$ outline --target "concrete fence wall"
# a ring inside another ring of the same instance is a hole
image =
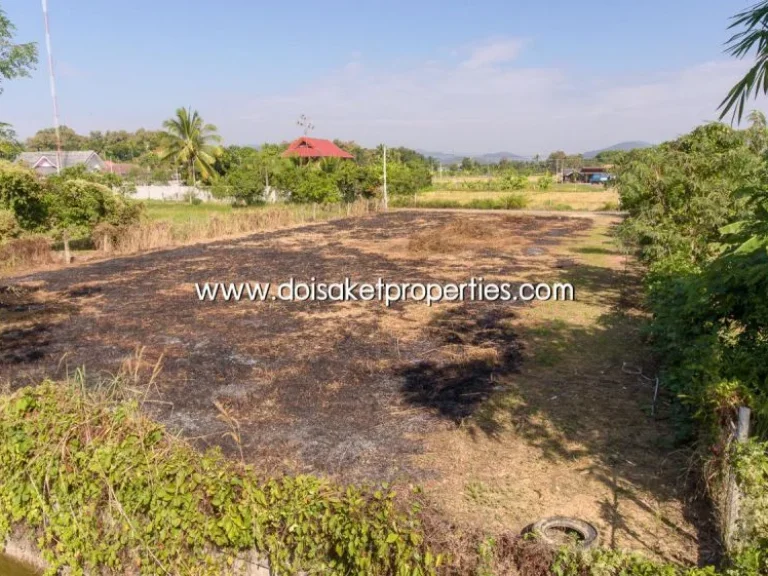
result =
[[[167,185],[136,185],[136,193],[131,196],[138,200],[157,200],[180,201],[186,200],[189,198],[188,194],[193,193],[195,197],[207,202],[215,200],[209,191],[198,187],[187,186],[175,183],[170,183]]]

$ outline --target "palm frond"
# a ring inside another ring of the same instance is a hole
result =
[[[756,63],[730,91],[719,107],[721,120],[731,112],[733,121],[740,122],[743,116],[747,101],[753,94],[756,98],[760,92],[768,93],[768,0],[763,0],[750,8],[735,15],[729,29],[744,28],[730,37],[726,44],[726,53],[737,58],[742,59],[754,50],[757,54]]]
[[[220,142],[216,127],[211,124],[205,124],[202,118],[197,111],[190,108],[178,108],[173,118],[167,120],[163,123],[166,133],[166,140],[161,157],[164,161],[172,160],[178,164],[187,166],[190,171],[197,171],[205,179],[211,179],[215,177],[216,173],[213,167],[218,153],[218,148],[210,144]]]

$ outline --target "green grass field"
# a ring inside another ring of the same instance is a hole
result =
[[[230,214],[237,209],[238,212],[250,210],[252,208],[233,208],[229,203],[218,203],[212,202],[197,204],[197,205],[186,202],[167,201],[157,200],[145,200],[141,202],[146,206],[146,212],[150,220],[161,221],[161,220],[170,221],[174,223],[183,223],[191,221],[207,219],[214,215],[221,215]]]
[[[496,201],[512,194],[524,196],[526,203],[525,207],[529,209],[546,210],[565,210],[584,211],[617,210],[619,199],[616,190],[588,184],[553,184],[548,190],[544,191],[535,189],[533,185],[529,188],[512,192],[507,190],[489,191],[457,190],[440,190],[441,180],[436,179],[432,190],[418,193],[416,197],[416,202],[425,204],[455,203],[469,207],[473,202],[484,201]]]

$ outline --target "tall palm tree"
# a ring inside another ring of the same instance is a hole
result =
[[[196,186],[196,173],[199,172],[203,180],[212,180],[215,176],[214,164],[221,149],[216,145],[220,140],[216,126],[204,123],[197,111],[185,108],[177,108],[175,117],[167,120],[163,124],[165,131],[165,141],[161,158],[165,160],[172,160],[176,163],[187,168],[190,180]]]
[[[735,15],[729,29],[743,28],[729,39],[726,44],[726,52],[739,59],[743,58],[755,48],[756,54],[756,62],[745,75],[730,91],[719,107],[722,111],[720,119],[732,112],[732,119],[740,122],[744,112],[747,100],[751,95],[758,96],[760,92],[768,93],[768,0],[763,0],[746,10]]]

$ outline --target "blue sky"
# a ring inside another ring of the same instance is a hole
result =
[[[94,0],[48,0],[62,122],[85,134],[90,130],[156,128],[180,106],[193,106],[209,121],[217,125],[226,142],[242,144],[291,139],[299,134],[294,120],[304,112],[314,121],[316,137],[355,139],[366,145],[385,143],[445,152],[478,153],[504,150],[527,155],[559,149],[577,152],[626,140],[663,141],[715,117],[715,108],[746,65],[722,54],[728,18],[752,2],[739,0],[487,1],[265,2],[261,0],[98,2]],[[22,137],[52,124],[41,6],[39,0],[0,0],[0,6],[17,26],[18,41],[38,41],[42,59],[33,78],[9,82],[0,98],[0,120],[12,123]],[[754,107],[764,109],[767,103],[758,100]]]

